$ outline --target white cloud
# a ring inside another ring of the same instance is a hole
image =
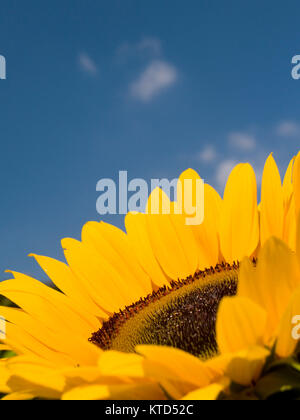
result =
[[[233,160],[223,160],[219,165],[217,169],[215,177],[216,179],[217,184],[221,191],[222,190],[223,190],[226,184],[228,178],[230,174],[233,169],[237,164],[237,162]]]
[[[279,136],[290,137],[295,137],[300,136],[300,124],[297,123],[292,121],[283,121],[277,126],[276,131]]]
[[[131,84],[130,89],[132,96],[139,100],[146,102],[152,99],[156,95],[166,88],[169,87],[175,83],[177,79],[177,72],[175,67],[171,65],[164,61],[155,60],[151,62],[149,66],[145,69],[137,80]]]
[[[233,132],[228,135],[229,143],[231,146],[243,151],[250,151],[255,149],[256,147],[256,141],[255,137],[247,133],[243,132]]]
[[[117,56],[121,57],[125,57],[132,56],[146,52],[153,56],[157,56],[162,53],[162,49],[161,42],[158,38],[152,37],[143,37],[140,41],[136,43],[132,43],[126,42],[122,43],[117,50]]]
[[[78,59],[79,65],[82,70],[91,75],[95,75],[98,73],[98,69],[95,63],[91,57],[84,53],[80,53]]]
[[[137,48],[139,51],[143,51],[147,50],[152,53],[156,55],[159,55],[162,51],[161,41],[157,38],[153,37],[145,37],[137,44]]]
[[[205,163],[209,163],[214,161],[217,157],[217,153],[215,148],[212,146],[206,146],[198,155],[198,159],[203,162]]]

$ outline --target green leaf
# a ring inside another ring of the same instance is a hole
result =
[[[257,384],[254,391],[257,396],[262,400],[275,399],[283,399],[294,400],[300,398],[300,371],[298,368],[296,369],[291,365],[288,364],[280,366],[264,376]]]

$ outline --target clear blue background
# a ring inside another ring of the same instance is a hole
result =
[[[0,80],[0,140],[1,144],[0,185],[1,197],[0,218],[0,281],[9,276],[2,271],[8,268],[45,278],[26,255],[31,252],[62,258],[60,239],[67,236],[79,238],[81,227],[86,220],[99,220],[96,210],[96,182],[103,177],[116,178],[119,170],[128,170],[130,178],[176,177],[184,168],[193,167],[210,183],[222,190],[221,171],[235,161],[250,161],[259,173],[268,154],[273,151],[282,171],[299,148],[299,122],[300,82],[291,78],[291,58],[300,52],[299,1],[190,0],[186,2],[179,0],[80,0],[2,0],[0,14],[0,53],[7,59],[7,81]],[[156,59],[166,64],[176,72],[175,80],[147,101],[133,95],[130,87]],[[248,149],[229,140],[235,132],[256,141]],[[106,221],[122,226],[121,217],[105,217]],[[157,44],[146,48],[145,39]]]

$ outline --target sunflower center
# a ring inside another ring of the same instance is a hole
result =
[[[171,283],[169,287],[162,288],[112,316],[108,321],[104,322],[102,328],[93,334],[90,341],[104,350],[116,350],[124,352],[134,352],[137,345],[144,344],[165,345],[181,349],[203,359],[211,358],[219,352],[216,339],[216,321],[219,304],[223,297],[236,295],[237,291],[238,267],[222,264],[213,269],[202,271],[186,279]]]

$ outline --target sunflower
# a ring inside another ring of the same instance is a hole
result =
[[[182,206],[186,194],[178,194],[177,202],[171,204],[168,197],[158,188],[151,193],[145,214],[129,213],[125,219],[126,232],[105,223],[88,222],[83,228],[81,241],[65,238],[62,243],[67,264],[44,256],[32,255],[59,290],[53,289],[23,274],[11,272],[13,279],[0,283],[0,293],[18,307],[1,307],[0,314],[6,321],[6,338],[0,345],[0,350],[12,350],[15,356],[0,360],[0,392],[6,394],[5,399],[161,399],[266,398],[279,392],[300,390],[297,338],[292,333],[292,320],[300,314],[300,216],[300,153],[291,161],[282,184],[278,168],[272,154],[266,162],[262,180],[261,203],[257,204],[257,187],[255,174],[249,163],[236,166],[228,179],[223,198],[209,185],[205,185],[205,220],[200,226],[187,226],[185,215],[176,211],[177,206]],[[151,214],[152,204],[161,209],[166,203],[173,210],[168,214]],[[195,171],[187,170],[180,177],[180,181],[201,179]]]

